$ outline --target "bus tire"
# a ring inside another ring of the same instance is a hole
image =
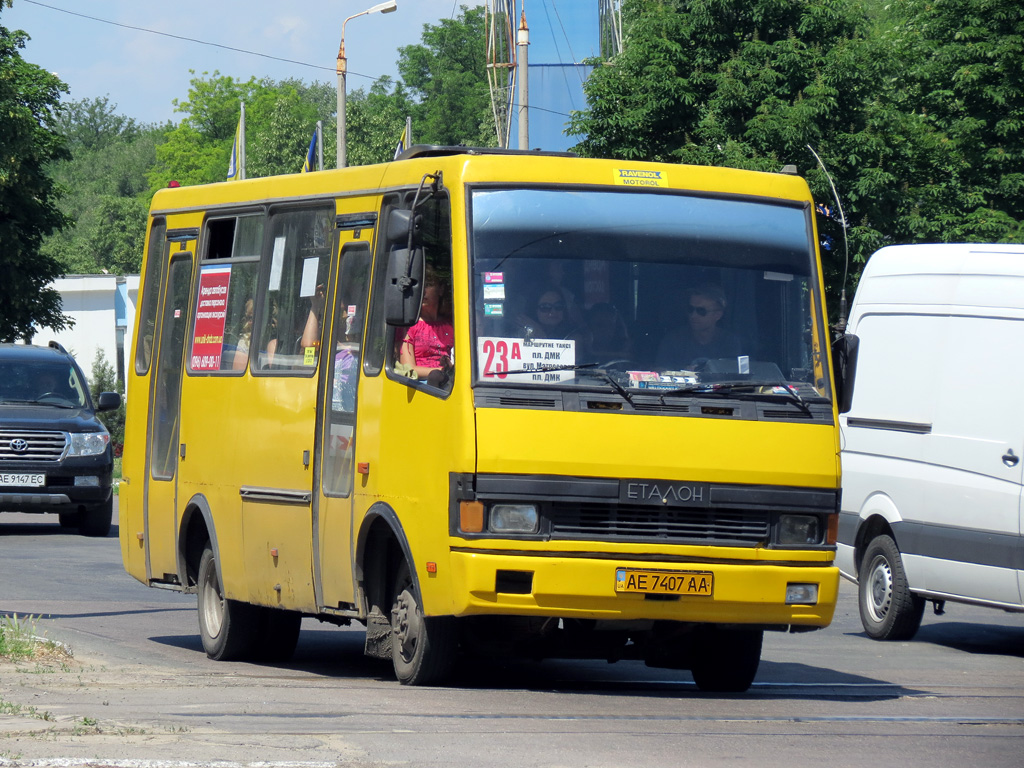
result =
[[[107,501],[94,506],[84,508],[80,513],[80,518],[78,528],[81,535],[92,537],[105,537],[109,535],[112,526],[113,508],[112,495]]]
[[[198,570],[197,589],[198,620],[202,644],[209,658],[220,661],[237,660],[247,658],[252,649],[259,625],[259,615],[256,608],[248,604],[224,598],[221,592],[218,576],[216,560],[212,550],[208,544],[202,554]]]
[[[925,600],[911,592],[898,547],[889,535],[880,535],[873,538],[865,551],[858,579],[858,599],[861,621],[866,633],[873,639],[895,641],[911,639],[920,627],[925,606]]]
[[[693,660],[691,671],[698,688],[703,692],[738,693],[748,690],[755,678],[759,665],[763,639],[763,630],[724,628],[709,626],[696,629],[692,648]]]
[[[456,624],[454,617],[425,617],[408,564],[403,559],[396,576],[393,592],[391,612],[392,658],[396,677],[403,685],[426,685],[442,681],[454,668],[458,649]]]
[[[254,607],[258,614],[258,627],[252,653],[253,660],[265,662],[279,663],[288,661],[294,653],[300,634],[302,614],[298,612],[265,607]]]

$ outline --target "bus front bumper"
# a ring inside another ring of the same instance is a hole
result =
[[[803,626],[809,628],[825,627],[831,622],[838,594],[839,572],[833,565],[820,563],[778,564],[759,562],[722,564],[637,561],[626,556],[616,559],[546,556],[455,550],[451,552],[452,581],[456,585],[453,615],[508,615],[598,619],[609,621],[657,620],[708,623]],[[617,590],[617,578],[621,587],[650,586],[653,579],[668,587],[687,583],[692,587],[710,574],[709,594],[664,593],[652,594]],[[808,586],[816,587],[816,601],[812,604],[786,604],[787,595],[806,595]]]

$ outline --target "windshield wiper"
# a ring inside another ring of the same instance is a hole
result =
[[[563,371],[583,371],[602,379],[606,382],[619,394],[632,405],[635,405],[631,395],[628,390],[619,383],[612,375],[601,369],[599,363],[587,363],[585,364],[561,365],[542,365],[537,368],[529,370],[524,369],[504,372],[508,374],[537,373],[545,373]]]
[[[794,386],[784,381],[771,380],[767,381],[750,382],[716,383],[709,382],[661,392],[662,396],[675,396],[686,395],[727,397],[735,396],[741,399],[754,399],[758,400],[782,398],[794,404],[806,413],[810,414],[809,406]],[[785,391],[760,392],[763,387],[779,388]]]

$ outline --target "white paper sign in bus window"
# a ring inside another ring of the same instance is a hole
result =
[[[477,343],[477,358],[479,362],[479,377],[485,381],[527,383],[554,383],[573,379],[575,375],[571,369],[575,364],[576,342],[571,339],[536,339],[526,340],[514,337],[479,337]]]

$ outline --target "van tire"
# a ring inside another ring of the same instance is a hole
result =
[[[248,658],[253,648],[259,627],[259,612],[255,606],[224,598],[221,591],[216,561],[212,548],[207,543],[200,560],[197,582],[197,594],[198,620],[202,644],[209,658],[220,661],[240,660]]]
[[[396,677],[402,685],[427,685],[439,682],[446,678],[454,668],[458,650],[458,635],[455,617],[424,617],[421,600],[407,563],[403,560],[397,572],[392,594],[391,621],[391,633],[392,658]]]
[[[699,690],[703,692],[726,693],[740,693],[748,690],[755,678],[759,665],[763,640],[763,630],[728,628],[705,626],[695,630],[691,652],[693,657],[691,672]]]
[[[862,625],[869,636],[877,640],[899,641],[912,639],[921,625],[926,600],[910,591],[899,550],[894,540],[889,535],[880,535],[873,538],[865,551],[859,575],[859,606]]]

